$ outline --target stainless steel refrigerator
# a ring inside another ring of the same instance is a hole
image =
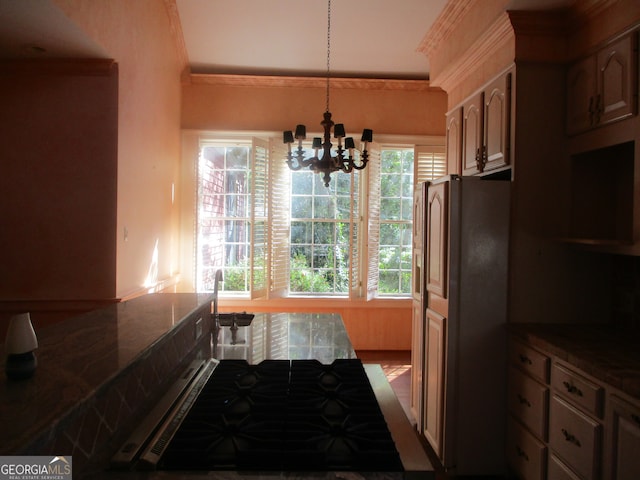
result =
[[[424,200],[424,289],[422,297],[422,329],[422,346],[422,378],[419,427],[449,473],[457,475],[502,475],[506,473],[505,451],[506,395],[506,334],[509,251],[510,181],[450,175],[428,183]]]

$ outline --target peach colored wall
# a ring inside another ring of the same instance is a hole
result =
[[[272,131],[293,130],[298,123],[306,124],[308,131],[322,131],[320,123],[326,106],[326,90],[321,87],[253,86],[239,86],[199,83],[194,82],[183,85],[182,127],[186,129],[213,130],[253,130]],[[407,89],[341,88],[332,88],[330,95],[330,108],[335,123],[344,123],[347,131],[355,136],[365,128],[372,128],[375,133],[414,135],[445,135],[446,94],[438,89],[411,90]]]
[[[124,297],[142,292],[149,273],[161,281],[178,272],[179,239],[177,234],[179,217],[178,207],[172,201],[172,184],[178,189],[180,145],[180,75],[183,68],[171,32],[170,19],[164,2],[156,0],[110,0],[106,2],[88,2],[81,0],[55,0],[56,4],[95,41],[100,44],[119,65],[120,74],[118,108],[118,190],[117,213],[117,263],[116,296]],[[154,249],[157,244],[157,263],[154,263]]]
[[[2,232],[0,236],[0,300],[91,300],[112,299],[115,295],[115,252],[117,155],[116,151],[118,76],[117,67],[110,62],[41,62],[0,63],[0,90],[2,97],[0,140],[2,147],[2,173],[0,177]]]
[[[144,284],[149,273],[160,281],[179,271],[179,209],[172,201],[173,185],[179,195],[181,76],[184,67],[175,43],[165,1],[153,0],[90,2],[82,0],[51,0],[93,41],[102,47],[108,60],[116,65],[111,75],[62,75],[46,72],[16,80],[4,74],[0,77],[3,105],[0,113],[3,163],[1,212],[4,224],[0,238],[0,283],[0,328],[11,311],[32,311],[36,327],[121,298],[145,292]]]

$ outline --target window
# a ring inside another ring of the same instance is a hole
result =
[[[379,267],[378,293],[382,295],[411,295],[412,243],[413,183],[414,149],[403,149],[381,150],[380,185]]]
[[[333,174],[329,187],[325,187],[321,177],[307,169],[291,172],[291,193],[290,197],[291,225],[290,241],[291,245],[291,261],[289,290],[291,295],[304,294],[348,295],[350,288],[350,272],[351,252],[357,239],[355,233],[358,219],[356,213],[359,206],[358,190],[360,173],[356,172],[349,175]]]
[[[329,188],[325,187],[320,177],[307,170],[292,172],[281,159],[285,159],[285,147],[276,139],[263,140],[245,137],[239,140],[201,138],[199,148],[196,235],[196,287],[198,291],[212,291],[215,270],[223,269],[223,292],[245,298],[273,298],[285,296],[331,296],[343,298],[410,295],[412,221],[414,180],[423,181],[444,174],[444,150],[439,147],[421,148],[404,145],[387,147],[371,146],[369,166],[364,170],[350,174],[333,173]]]
[[[268,249],[267,226],[267,180],[266,176],[267,148],[263,143],[255,141],[251,143],[232,143],[206,144],[201,147],[198,168],[198,200],[196,252],[196,283],[198,291],[213,291],[215,272],[222,268],[225,291],[240,293],[251,292],[255,295],[263,294],[267,287],[267,264],[266,253]]]

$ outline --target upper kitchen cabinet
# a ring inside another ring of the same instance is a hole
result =
[[[481,91],[468,98],[462,105],[463,118],[462,129],[463,134],[462,175],[481,175],[508,166],[510,161],[511,130],[510,126],[511,116],[511,86],[512,72],[501,74],[484,87]]]
[[[570,136],[603,125],[624,119],[637,114],[637,82],[638,78],[637,59],[638,55],[637,42],[637,32],[632,32],[612,41],[596,52],[570,65],[567,72],[567,131]]]
[[[447,171],[451,174],[461,174],[462,144],[462,107],[458,107],[452,111],[447,113],[446,118],[446,145]]]

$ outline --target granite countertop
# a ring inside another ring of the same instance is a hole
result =
[[[240,326],[233,328],[229,326],[220,326],[214,339],[212,357],[218,359],[243,359],[252,364],[257,364],[264,360],[292,359],[314,359],[324,364],[329,364],[338,359],[357,358],[340,314],[327,313],[256,313],[249,326]]]
[[[635,398],[640,400],[640,348],[637,336],[631,336],[617,331],[606,325],[544,324],[509,324],[508,328],[510,333],[576,367],[597,379],[614,387]]]
[[[34,377],[21,381],[9,381],[4,374],[4,354],[0,362],[3,378],[0,382],[0,416],[2,420],[2,443],[0,454],[13,454],[25,444],[39,435],[95,394],[97,389],[116,376],[127,370],[133,362],[150,350],[157,341],[179,324],[181,320],[211,301],[211,294],[151,294],[74,317],[36,332],[39,348],[35,351],[38,364]]]

